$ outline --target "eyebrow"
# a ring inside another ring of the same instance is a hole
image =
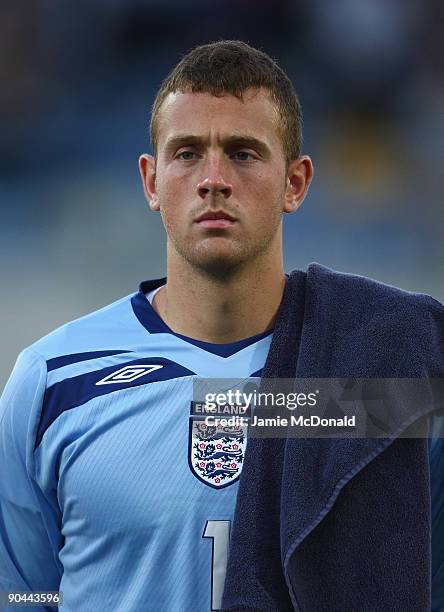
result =
[[[221,144],[227,148],[233,148],[237,146],[249,148],[253,149],[265,157],[269,156],[272,153],[266,143],[249,134],[238,133],[221,139]],[[194,146],[202,146],[207,139],[203,137],[192,134],[179,134],[168,139],[165,145],[165,150],[167,154],[185,145]]]

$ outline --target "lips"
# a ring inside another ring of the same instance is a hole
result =
[[[208,211],[199,217],[198,217],[196,221],[201,227],[210,228],[224,228],[232,226],[237,220],[227,213],[223,211]]]

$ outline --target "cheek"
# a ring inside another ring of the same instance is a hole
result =
[[[180,202],[180,195],[177,191],[173,182],[172,181],[168,181],[164,180],[158,182],[157,191],[159,199],[160,209],[162,213],[169,215],[174,212],[174,209],[180,208],[176,206],[175,207],[175,203]]]
[[[185,204],[183,197],[183,190],[181,190],[180,185],[170,182],[163,182],[158,187],[160,214],[162,218],[164,226],[168,234],[173,235],[180,235],[187,226],[187,216]]]
[[[251,186],[250,192],[258,215],[263,216],[269,216],[275,213],[283,212],[285,198],[285,182],[283,178],[279,181],[279,177],[263,176],[258,175],[255,184]]]
[[[176,209],[178,203],[185,202],[190,199],[191,182],[185,175],[169,167],[159,171],[158,176],[163,178],[158,180],[157,186],[157,190],[159,197],[160,204],[165,208],[171,208],[173,205]]]

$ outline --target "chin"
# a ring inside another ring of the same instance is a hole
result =
[[[244,262],[235,260],[232,258],[213,258],[213,259],[204,261],[196,262],[195,267],[205,274],[213,278],[222,280],[230,278],[238,272],[243,266]]]
[[[242,270],[246,265],[257,257],[263,250],[263,245],[260,245],[256,248],[251,248],[252,245],[243,244],[239,244],[239,241],[221,242],[217,244],[214,240],[212,244],[207,243],[205,244],[201,243],[197,245],[180,245],[183,248],[177,248],[179,245],[176,244],[176,248],[181,257],[187,261],[194,269],[200,273],[213,278],[221,280],[231,278]]]
[[[231,277],[240,271],[248,260],[244,257],[238,256],[232,253],[223,255],[219,253],[219,254],[208,255],[199,257],[187,258],[193,267],[202,273],[213,278],[223,280]]]

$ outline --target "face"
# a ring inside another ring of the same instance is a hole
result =
[[[175,93],[168,96],[163,103],[158,123],[158,149],[156,159],[144,154],[139,161],[145,192],[152,210],[160,211],[168,237],[168,255],[170,259],[180,258],[192,266],[213,275],[219,276],[229,273],[261,255],[281,256],[281,221],[283,212],[293,212],[302,201],[311,179],[311,161],[307,158],[300,158],[291,164],[287,172],[282,141],[278,127],[277,111],[267,92],[260,90],[246,90],[242,101],[231,95],[216,97],[206,93]]]

